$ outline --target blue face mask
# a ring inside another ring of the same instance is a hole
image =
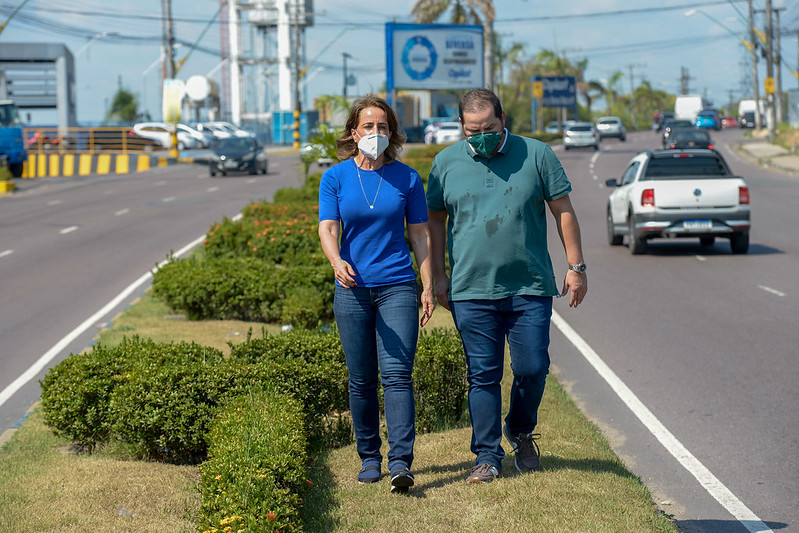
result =
[[[499,145],[502,139],[502,132],[484,132],[468,136],[468,142],[478,154],[486,158],[490,157]]]

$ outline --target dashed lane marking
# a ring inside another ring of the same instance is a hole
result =
[[[69,226],[71,227],[64,228],[59,231],[60,234],[64,235],[79,230],[78,226]]]

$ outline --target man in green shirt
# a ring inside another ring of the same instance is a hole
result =
[[[469,387],[468,404],[473,429],[471,449],[477,458],[467,482],[488,483],[500,475],[504,452],[501,445],[503,432],[513,448],[517,470],[524,472],[540,469],[540,453],[536,440],[541,436],[533,433],[549,367],[549,336],[553,297],[571,293],[569,307],[578,307],[588,291],[578,222],[569,198],[572,187],[551,147],[538,141],[509,134],[499,98],[487,89],[476,89],[464,94],[459,103],[459,120],[467,138],[443,150],[436,156],[429,176],[427,194],[434,289],[439,303],[450,311],[461,336],[467,359]],[[547,248],[546,209],[552,213],[565,250],[568,269],[560,294]],[[506,337],[510,348],[513,379],[509,414],[501,421],[501,387]],[[444,244],[449,252],[451,279],[446,276]]]

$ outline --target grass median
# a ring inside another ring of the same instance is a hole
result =
[[[621,532],[676,531],[669,519],[657,510],[645,485],[627,470],[592,423],[588,422],[551,375],[539,414],[543,471],[532,474],[518,475],[509,456],[503,465],[503,478],[484,486],[467,485],[464,480],[473,463],[469,427],[417,436],[413,469],[417,483],[407,496],[390,495],[388,479],[373,485],[358,485],[355,478],[360,466],[354,445],[327,451],[324,457],[315,457],[311,467],[312,486],[304,501],[305,530],[313,532],[343,532],[412,530],[436,532],[501,530]],[[131,460],[120,449],[104,448],[91,455],[80,454],[43,424],[41,413],[35,409],[0,453],[0,530],[22,532],[156,532],[195,531],[199,496],[196,490],[197,468]],[[189,322],[147,294],[113,321],[99,336],[102,344],[115,345],[125,336],[138,335],[160,341],[191,341],[229,351],[229,344],[246,340],[249,329],[257,336],[265,329],[271,333],[280,332],[280,326],[231,321]],[[450,315],[439,307],[429,327],[453,327]],[[507,402],[510,371],[506,368],[503,396]]]

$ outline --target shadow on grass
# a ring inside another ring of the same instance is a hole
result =
[[[315,451],[315,457],[309,468],[309,479],[312,484],[304,496],[303,515],[303,522],[304,530],[310,533],[318,532],[320,533],[334,531],[339,522],[333,517],[333,511],[341,505],[334,496],[336,485],[334,481],[334,476],[327,463],[330,450],[321,449]]]

